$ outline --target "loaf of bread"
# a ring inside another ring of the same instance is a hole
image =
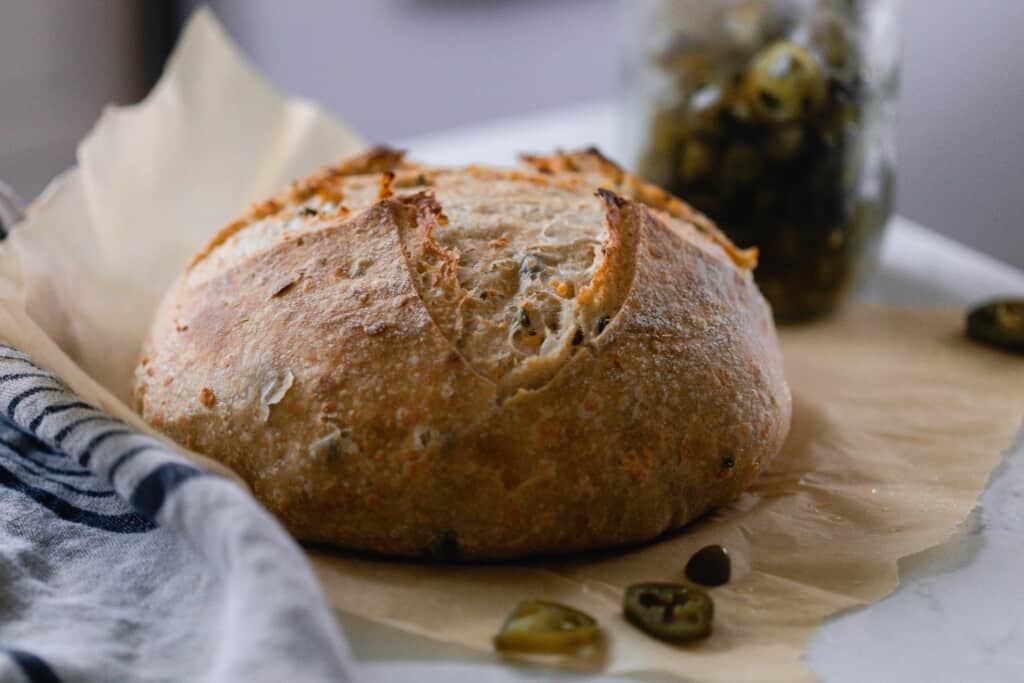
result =
[[[771,314],[750,275],[757,254],[737,249],[705,218],[671,195],[631,177],[594,150],[525,158],[524,168],[430,168],[414,164],[392,149],[378,148],[298,183],[226,227],[199,253],[167,294],[144,343],[134,389],[137,408],[150,423],[178,441],[227,464],[249,482],[256,496],[297,538],[379,553],[447,558],[502,558],[631,544],[651,539],[738,497],[780,449],[789,428],[791,406]]]

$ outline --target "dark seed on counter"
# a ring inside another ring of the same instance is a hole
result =
[[[572,346],[577,346],[582,343],[584,339],[584,335],[582,329],[577,328],[574,334],[572,341]]]
[[[715,587],[728,583],[731,577],[731,560],[727,549],[720,545],[709,545],[697,551],[686,564],[685,573],[689,580],[704,586]]]
[[[598,320],[596,329],[598,336],[602,333],[607,326],[611,319],[607,316],[603,316]]]

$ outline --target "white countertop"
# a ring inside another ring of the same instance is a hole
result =
[[[1016,446],[981,497],[982,508],[948,544],[901,562],[901,586],[893,595],[870,607],[827,622],[813,638],[804,656],[822,679],[829,682],[900,681],[1024,681],[1024,505],[1024,429]],[[880,269],[859,294],[865,300],[907,305],[962,306],[998,295],[1024,295],[1024,273],[904,219],[895,218],[883,243]],[[480,162],[511,165],[519,152],[598,145],[614,159],[617,155],[615,106],[599,101],[423,137],[399,143],[419,160],[444,164]],[[347,615],[339,615],[361,668],[371,680],[468,683],[555,680],[623,681],[616,677],[590,677],[544,668],[500,665],[468,649],[444,645]]]

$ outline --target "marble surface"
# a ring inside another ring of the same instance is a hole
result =
[[[1024,429],[1001,467],[994,473],[977,509],[947,543],[901,562],[901,585],[895,593],[870,607],[840,616],[823,624],[810,642],[804,656],[821,679],[832,683],[875,681],[927,682],[1024,681],[1024,545]],[[1024,273],[899,217],[891,225],[883,244],[880,269],[858,294],[865,300],[909,305],[962,306],[996,295],[1024,294]],[[595,144],[616,156],[615,107],[603,101],[423,137],[400,143],[420,160],[436,163],[513,163],[516,153]],[[572,681],[677,680],[653,678],[590,677],[539,667],[495,665],[489,658],[464,648],[443,645],[342,613],[341,620],[361,668],[369,680],[486,683],[559,680]]]

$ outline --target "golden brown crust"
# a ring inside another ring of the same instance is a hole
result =
[[[298,538],[393,554],[419,555],[455,540],[463,558],[495,558],[618,545],[650,539],[738,496],[780,448],[789,426],[790,400],[768,306],[733,254],[675,212],[638,202],[626,176],[592,151],[580,157],[558,155],[528,171],[420,169],[393,155],[367,173],[334,176],[325,186],[344,195],[348,211],[298,208],[303,201],[328,206],[313,193],[299,192],[273,214],[207,247],[203,274],[186,272],[165,299],[143,348],[147,368],[136,375],[135,397],[142,415],[174,438],[229,465],[251,484],[256,495]],[[547,283],[545,271],[511,271],[512,290],[498,293],[505,280],[480,279],[510,254],[541,254],[558,277]],[[562,317],[541,326],[544,343],[535,349],[514,321],[538,325],[541,298]],[[593,182],[594,167],[609,182]],[[378,199],[386,173],[388,196]]]

